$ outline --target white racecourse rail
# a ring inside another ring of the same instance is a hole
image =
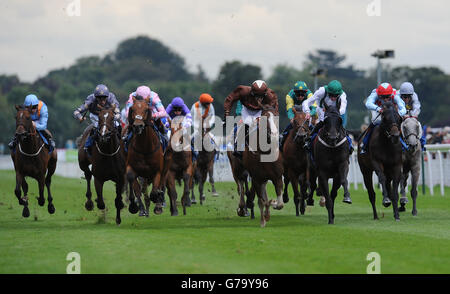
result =
[[[433,195],[433,191],[432,187],[439,185],[441,195],[444,195],[444,186],[450,186],[450,144],[436,144],[434,145],[426,145],[427,151],[423,152],[423,166],[425,172],[421,174],[419,185],[420,188],[424,180],[428,188],[431,195]],[[77,162],[66,162],[65,149],[58,149],[58,159],[57,168],[55,174],[66,177],[77,178],[85,176],[80,169]],[[230,182],[234,181],[232,176],[230,164],[225,150],[221,150],[219,158],[215,161],[214,170],[214,180],[217,182]],[[358,165],[357,158],[355,150],[350,159],[350,167],[348,177],[349,185],[353,185],[355,189],[364,185],[357,185],[363,183],[363,178]],[[13,164],[9,155],[2,155],[0,158],[0,169],[7,170],[13,169]],[[374,183],[378,182],[374,173]]]

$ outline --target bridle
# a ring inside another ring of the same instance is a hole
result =
[[[45,145],[45,142],[42,143],[37,152],[33,153],[28,153],[23,151],[21,146],[20,137],[28,138],[29,137],[35,136],[37,135],[37,131],[35,127],[32,124],[31,126],[32,132],[30,132],[27,130],[27,126],[22,122],[16,122],[16,131],[19,126],[22,126],[25,130],[26,131],[22,134],[19,134],[18,145],[19,149],[18,147],[20,153],[26,156],[33,157],[37,156],[42,150]]]

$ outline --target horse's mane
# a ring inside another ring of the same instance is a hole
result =
[[[340,113],[337,107],[335,106],[328,106],[325,111],[325,116],[339,116],[340,118]]]

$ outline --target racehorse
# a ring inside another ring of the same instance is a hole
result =
[[[350,147],[346,136],[346,132],[342,125],[342,119],[336,106],[327,106],[325,103],[325,115],[324,124],[318,133],[314,140],[312,148],[313,152],[313,159],[319,180],[319,184],[321,192],[325,198],[325,203],[328,213],[328,224],[334,224],[334,203],[339,187],[347,185],[346,179],[349,168],[349,163]],[[329,190],[328,181],[331,177],[333,181],[331,192]]]
[[[206,198],[203,191],[204,189],[204,184],[209,172],[210,181],[212,188],[213,196],[217,195],[214,185],[213,175],[212,174],[214,163],[214,159],[218,151],[216,150],[217,146],[210,135],[211,128],[202,129],[201,145],[202,147],[198,154],[196,161],[194,164],[193,180],[191,185],[192,197],[191,195],[193,205],[196,203],[194,192],[194,180],[198,185],[198,189],[200,197],[200,204],[202,205]],[[205,141],[209,139],[208,143]]]
[[[149,212],[150,200],[155,203],[154,214],[162,214],[162,204],[164,200],[164,194],[162,190],[164,182],[164,166],[165,160],[162,147],[155,129],[157,128],[156,123],[152,116],[151,110],[146,100],[139,100],[133,99],[133,105],[129,110],[129,128],[134,132],[129,142],[126,164],[126,176],[129,186],[129,198],[130,202],[129,209],[130,213],[135,214],[139,209],[139,216],[149,216]],[[137,180],[138,176],[143,177],[148,183],[152,183],[152,188],[149,199],[145,198],[145,209],[141,199],[141,187]],[[137,204],[136,206],[135,195],[137,196]]]
[[[177,180],[180,184],[183,179],[184,185],[183,195],[181,199],[181,203],[183,208],[183,214],[186,215],[186,207],[189,202],[189,194],[190,184],[192,180],[193,171],[192,154],[189,140],[183,135],[183,130],[181,122],[177,124],[174,119],[171,123],[171,147],[172,157],[166,181],[166,186],[171,202],[170,201],[172,215],[178,215],[176,204],[177,195],[175,181]]]
[[[310,168],[308,157],[308,153],[304,148],[306,138],[309,136],[309,120],[306,119],[306,114],[298,110],[294,107],[292,109],[294,113],[293,124],[293,129],[289,133],[283,148],[284,176],[284,186],[283,201],[288,203],[288,185],[291,181],[294,193],[294,201],[296,209],[296,216],[299,216],[299,212],[303,215],[305,211],[305,200],[308,199],[308,204],[314,205],[313,193],[316,188],[316,179],[314,169]],[[308,185],[310,185],[310,193],[307,194]],[[300,182],[300,192],[298,190],[299,184]]]
[[[362,154],[360,146],[358,149],[358,162],[364,178],[364,183],[368,191],[369,199],[372,206],[374,219],[378,219],[375,203],[375,192],[373,188],[372,174],[375,170],[382,188],[383,200],[383,206],[388,207],[392,201],[395,220],[399,221],[398,202],[398,186],[401,180],[402,158],[402,148],[400,140],[400,134],[401,118],[392,102],[387,102],[382,105],[381,123],[373,128],[369,143],[367,152]]]
[[[260,209],[260,213],[261,217],[260,222],[261,227],[265,227],[266,222],[270,220],[270,213],[269,209],[272,204],[273,209],[281,210],[284,205],[282,196],[283,188],[283,183],[282,179],[283,171],[283,161],[281,153],[278,148],[278,144],[274,144],[278,141],[278,130],[274,120],[274,109],[270,107],[264,106],[259,103],[262,110],[261,117],[267,119],[267,128],[261,127],[260,120],[256,121],[250,126],[249,135],[256,131],[256,138],[258,143],[264,140],[259,138],[262,136],[266,137],[267,142],[271,145],[269,151],[265,151],[261,150],[261,146],[254,148],[249,146],[255,145],[251,142],[245,144],[245,149],[243,153],[243,166],[250,174],[252,181],[252,189],[255,189],[258,200],[258,205]],[[271,180],[275,187],[277,196],[277,200],[269,200],[267,196],[266,186],[268,180]],[[275,158],[270,158],[274,152]]]
[[[94,183],[97,196],[95,200],[97,204],[97,208],[101,210],[105,209],[105,204],[103,198],[103,186],[106,181],[111,180],[115,183],[116,193],[115,203],[116,211],[116,223],[118,226],[121,222],[120,211],[124,206],[122,199],[122,193],[125,183],[125,157],[121,143],[120,136],[117,129],[114,125],[114,106],[106,109],[101,109],[98,116],[98,128],[95,132],[94,137],[94,144],[90,157],[84,149],[85,142],[93,126],[87,128],[78,143],[78,160],[80,169],[84,172],[87,183],[87,187],[85,208],[89,211],[93,211],[93,203],[91,199],[90,181],[93,174],[94,177]],[[90,170],[89,165],[93,165]]]
[[[234,156],[232,151],[227,151],[227,155],[231,166],[232,174],[237,186],[237,190],[240,197],[239,205],[237,211],[238,216],[244,217],[249,216],[248,208],[251,210],[250,214],[252,219],[254,219],[254,205],[253,200],[255,195],[254,188],[250,191],[248,187],[248,180],[249,174],[245,169],[243,165],[242,159]],[[248,196],[247,197],[247,201],[245,200],[244,195]]]
[[[57,162],[57,153],[55,149],[50,153],[39,133],[33,125],[31,117],[31,106],[28,107],[16,105],[16,129],[15,134],[18,141],[16,148],[11,151],[11,156],[14,166],[16,174],[16,182],[15,193],[20,205],[24,206],[22,213],[22,217],[29,217],[30,213],[28,207],[28,186],[25,177],[29,176],[37,180],[39,191],[38,203],[41,207],[45,204],[44,191],[44,183],[47,188],[48,199],[48,211],[51,215],[55,212],[55,208],[52,202],[51,189],[51,178],[55,171]],[[22,198],[21,194],[21,187],[24,194]]]
[[[416,202],[417,194],[417,187],[420,175],[421,155],[421,146],[420,139],[422,136],[422,127],[419,121],[414,117],[408,117],[401,123],[401,131],[403,139],[407,146],[407,150],[403,150],[402,161],[403,161],[402,176],[400,188],[400,193],[402,196],[400,199],[400,205],[399,212],[405,211],[405,206],[408,202],[408,198],[405,194],[405,188],[407,185],[407,180],[410,172],[412,176],[411,183],[411,197],[413,200],[413,206],[412,213],[415,217],[417,214]]]

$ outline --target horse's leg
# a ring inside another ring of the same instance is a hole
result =
[[[401,178],[401,166],[397,167],[395,167],[393,174],[392,182],[391,190],[391,198],[393,206],[394,217],[396,221],[400,220],[399,216],[398,203],[399,197],[398,188]]]
[[[373,212],[373,216],[374,220],[378,219],[375,202],[376,198],[376,194],[374,190],[373,185],[372,172],[370,171],[362,171],[363,175],[364,183],[366,188],[368,192],[369,200],[372,206]]]
[[[28,207],[28,198],[26,194],[25,196],[25,189],[24,192],[24,197],[21,197],[21,188],[25,179],[20,173],[16,171],[16,181],[15,194],[18,199],[19,203],[19,204],[24,206],[22,213],[22,216],[25,217],[29,217],[30,213]],[[28,185],[26,184],[25,184],[27,188],[28,190]]]
[[[22,183],[21,185],[24,196],[23,198],[27,199],[28,191],[28,185],[26,181],[26,179],[27,178],[23,177]],[[19,202],[22,206],[23,204],[21,203],[22,199],[19,199]],[[20,192],[20,187],[19,190]]]
[[[86,210],[91,211],[93,210],[94,205],[91,199],[92,195],[91,188],[91,183],[92,173],[88,166],[86,166],[86,167],[84,170],[85,178],[87,183],[87,187],[86,196],[87,200],[85,204],[85,206]]]
[[[163,210],[162,206],[164,201],[164,195],[162,190],[162,186],[160,185],[162,181],[161,174],[161,172],[157,172],[152,182],[152,190],[150,196],[150,197],[155,204],[154,213],[158,215],[162,214]],[[175,183],[174,186],[175,188]]]
[[[239,195],[239,203],[237,211],[237,215],[241,217],[245,217],[246,215],[245,203],[244,196],[244,192],[243,181],[239,180],[236,180],[237,190],[237,191]]]
[[[166,185],[170,201],[170,206],[171,216],[176,216],[178,215],[178,211],[176,205],[177,194],[176,190],[175,179],[175,174],[173,171],[169,171],[169,173],[167,179],[167,185]],[[184,204],[182,204],[183,206],[184,208]],[[182,201],[183,203],[183,198]]]
[[[190,206],[189,199],[189,185],[191,178],[191,173],[188,171],[186,171],[183,175],[183,193],[181,201],[183,209],[183,215],[186,215],[186,206]]]
[[[119,225],[121,224],[121,219],[120,212],[121,210],[124,206],[124,204],[122,200],[122,193],[124,185],[124,182],[122,177],[120,176],[119,175],[118,180],[116,183],[116,196],[115,200],[116,214],[116,224]]]
[[[314,206],[314,200],[313,198],[315,190],[316,192],[317,186],[317,178],[314,171],[313,172],[310,168],[309,174],[310,174],[308,182],[307,180],[307,184],[309,187],[309,192],[307,200],[307,205],[310,206]]]
[[[135,192],[133,186],[134,182],[138,185],[136,178],[136,174],[130,166],[127,166],[127,170],[126,174],[129,187],[129,201],[130,203],[128,209],[130,213],[135,214],[137,213],[139,209],[136,204],[135,197]]]
[[[204,187],[204,183],[206,182],[207,173],[206,171],[202,171],[201,173],[201,177],[199,182],[199,186],[200,204],[202,205],[206,198],[203,192]]]
[[[330,193],[331,205],[331,211],[333,222],[334,223],[335,216],[334,211],[335,200],[337,196],[337,192],[339,188],[344,180],[343,180],[338,177],[334,177],[333,180],[332,188]]]
[[[212,187],[212,196],[218,196],[218,192],[217,194],[214,183],[214,163],[213,163],[211,168],[210,168],[208,173],[209,177],[209,181]]]
[[[103,188],[104,182],[95,177],[94,178],[94,184],[97,197],[95,200],[95,201],[97,204],[97,208],[101,210],[104,210],[105,208],[105,204],[103,198]]]
[[[267,187],[266,189],[267,183],[267,181],[262,184],[262,193],[263,197],[262,197],[264,205],[265,210],[264,211],[264,217],[266,222],[268,222],[270,219],[270,209],[271,201],[269,201],[267,193]],[[282,185],[279,194],[281,198]]]
[[[253,184],[253,182],[252,181],[252,185],[248,194],[247,193],[246,207],[250,209],[251,217],[251,219],[255,219],[254,208],[254,199],[256,195],[256,189]]]
[[[48,211],[51,215],[52,214],[55,212],[55,208],[52,202],[53,199],[51,193],[51,178],[54,173],[56,169],[56,160],[53,158],[55,157],[51,157],[48,164],[47,173],[45,180],[45,184],[47,188],[48,200]]]
[[[135,190],[134,190],[139,211],[139,216],[148,216],[148,214],[145,208],[145,206],[143,202],[142,201],[142,189],[137,179],[135,180],[135,184],[133,185]]]
[[[255,187],[256,192],[258,199],[258,204],[260,211],[260,226],[265,228],[266,222],[264,215],[264,203],[265,205],[263,198],[264,196],[262,191],[263,189],[263,185],[262,185],[258,183],[258,184],[254,181],[252,181],[252,188]]]
[[[405,191],[407,186],[407,181],[409,174],[409,173],[408,169],[404,168],[403,168],[401,176],[400,185],[400,194],[401,194],[399,211],[402,212],[406,210],[405,207],[405,206],[408,201]]]
[[[300,214],[300,206],[301,196],[299,192],[299,181],[297,176],[294,171],[290,170],[288,172],[289,179],[288,182],[290,180],[292,188],[293,188],[294,196],[294,202],[295,206],[296,216],[299,216]],[[302,214],[304,214],[304,209],[303,212]]]
[[[39,197],[37,198],[39,206],[44,206],[45,202],[44,192],[45,184],[45,174],[41,175],[40,175],[38,179],[37,178],[38,182]]]
[[[388,190],[386,186],[386,176],[382,170],[381,166],[377,161],[373,160],[372,161],[372,165],[376,174],[378,177],[379,183],[381,184],[382,188],[383,199],[382,203],[384,207],[389,207],[391,203],[391,199],[389,198],[389,194]]]
[[[300,211],[301,215],[304,215],[306,207],[307,189],[307,185],[306,174],[304,173],[302,174],[301,174],[299,178],[300,190]]]
[[[417,186],[419,181],[420,171],[420,167],[418,163],[415,167],[414,165],[411,171],[412,175],[411,184],[411,197],[413,201],[413,205],[412,214],[414,216],[418,215],[417,214],[416,202],[418,194],[417,191]]]
[[[329,192],[328,182],[328,178],[324,175],[319,174],[319,187],[325,199],[325,205],[327,209],[328,213],[328,224],[334,224],[334,220],[332,212],[332,201]]]
[[[289,181],[290,183],[288,175],[285,175],[284,178],[284,184],[283,199],[284,203],[288,203],[289,201],[288,191]]]

